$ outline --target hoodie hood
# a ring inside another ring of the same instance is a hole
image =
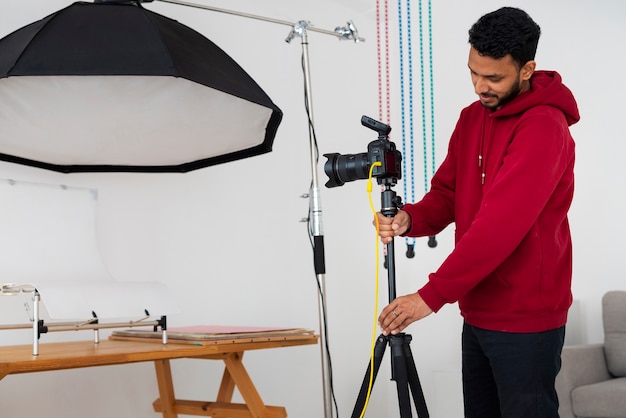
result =
[[[535,71],[531,79],[531,88],[493,113],[493,117],[501,117],[515,115],[523,112],[534,106],[545,105],[556,107],[562,111],[566,118],[569,127],[579,121],[580,117],[576,101],[571,91],[562,82],[561,76],[555,71]]]

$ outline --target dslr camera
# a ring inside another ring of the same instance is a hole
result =
[[[342,155],[338,153],[323,154],[328,159],[324,166],[324,170],[329,179],[325,186],[329,188],[341,186],[348,182],[360,179],[367,179],[372,165],[378,161],[382,164],[373,168],[372,176],[377,178],[378,184],[395,185],[401,177],[401,169],[402,155],[396,148],[395,144],[387,139],[392,127],[364,115],[361,119],[362,125],[378,132],[378,138],[368,144],[368,151],[363,153]]]

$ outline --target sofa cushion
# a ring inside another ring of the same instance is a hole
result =
[[[602,382],[579,387],[573,390],[571,394],[572,404],[572,409],[576,417],[597,418],[621,418],[625,417],[626,405],[626,378],[617,378]]]
[[[610,291],[605,294],[603,298],[603,320],[605,339],[605,350],[607,361],[608,370],[613,376],[620,377],[626,377],[626,291]]]

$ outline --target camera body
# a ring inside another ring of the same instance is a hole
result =
[[[367,179],[372,165],[380,161],[381,165],[372,167],[372,176],[377,178],[378,184],[384,184],[395,185],[401,177],[401,169],[402,155],[396,148],[395,144],[388,140],[388,135],[391,130],[390,126],[366,116],[362,116],[361,121],[362,125],[378,132],[378,138],[368,144],[368,149],[366,153],[341,155],[337,153],[324,154],[328,159],[323,169],[330,180],[324,185],[329,188],[341,186],[347,182],[359,179]]]

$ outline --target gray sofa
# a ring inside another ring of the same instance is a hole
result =
[[[559,412],[561,418],[626,418],[626,291],[610,291],[605,294],[602,300],[603,326],[605,335],[603,344],[565,346],[562,355],[562,368],[556,380],[556,387],[560,403]]]

